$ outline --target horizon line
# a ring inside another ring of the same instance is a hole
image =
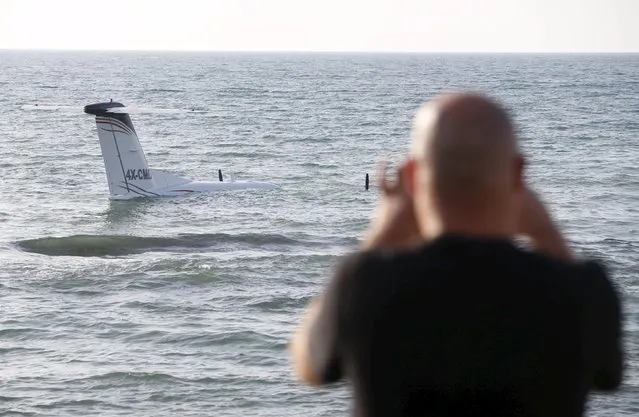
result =
[[[492,51],[488,50],[480,51],[442,51],[398,50],[321,50],[275,49],[201,49],[132,49],[110,48],[99,49],[81,48],[12,48],[0,47],[0,52],[118,52],[148,52],[171,53],[257,53],[272,54],[276,53],[313,54],[404,54],[456,55],[463,54],[469,55],[473,54],[484,55],[490,54],[517,55],[603,55],[607,54],[614,55],[619,55],[623,54],[628,55],[639,54],[639,51],[572,51],[568,50],[564,51]]]

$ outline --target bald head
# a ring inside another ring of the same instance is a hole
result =
[[[423,167],[437,196],[445,200],[452,199],[470,202],[474,199],[494,198],[505,190],[512,178],[514,164],[519,153],[514,130],[507,112],[497,103],[483,96],[471,94],[452,94],[437,98],[421,108],[416,115],[413,128],[411,153],[414,160]]]

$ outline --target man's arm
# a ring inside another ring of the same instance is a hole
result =
[[[343,331],[342,302],[347,287],[346,283],[352,280],[357,268],[356,263],[357,255],[350,255],[331,278],[322,297],[311,302],[302,323],[293,336],[290,346],[290,354],[294,372],[300,380],[312,386],[318,386],[338,381],[342,376],[342,356],[341,347]]]
[[[385,179],[385,166],[381,165],[378,170],[378,186],[382,192],[375,218],[369,227],[369,231],[362,245],[361,251],[347,258],[330,282],[322,299],[312,302],[302,323],[291,341],[290,350],[294,371],[302,381],[315,386],[337,381],[342,377],[342,359],[340,349],[343,324],[340,312],[343,308],[340,302],[351,286],[345,283],[354,281],[356,275],[363,274],[365,254],[377,249],[390,250],[399,250],[423,242],[415,217],[413,200],[408,191],[407,180],[411,175],[414,164],[408,160],[397,172],[397,181],[393,184]]]
[[[573,257],[572,253],[567,244],[560,231],[552,219],[546,208],[537,195],[531,189],[527,188],[524,195],[519,227],[519,232],[525,235],[530,239],[534,250],[538,252],[554,258],[566,261],[571,261]]]
[[[588,286],[584,300],[586,311],[588,311],[584,325],[589,336],[586,341],[593,372],[593,384],[595,389],[603,391],[611,391],[617,389],[621,383],[623,370],[622,317],[620,298],[603,268],[594,262],[587,262],[585,267],[588,278],[584,284]]]
[[[583,302],[586,313],[584,317],[585,347],[589,361],[593,371],[593,385],[597,390],[608,391],[617,389],[621,383],[623,370],[622,323],[620,298],[603,268],[594,262],[588,262],[583,265],[585,275],[578,278],[577,285],[585,289]],[[520,227],[521,231],[529,237],[535,250],[548,256],[565,261],[573,261],[573,256],[566,242],[543,204],[535,193],[528,189],[525,196]]]
[[[312,361],[309,354],[310,346],[310,337],[311,329],[317,320],[318,312],[321,308],[319,300],[312,300],[309,305],[305,316],[300,326],[294,334],[290,344],[290,354],[294,372],[300,380],[312,386],[320,386],[322,381],[313,365]]]
[[[554,258],[566,261],[572,261],[573,257],[572,253],[558,228],[550,221],[545,227],[537,230],[529,235],[534,250],[538,252]]]

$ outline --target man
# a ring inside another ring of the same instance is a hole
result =
[[[399,170],[396,185],[380,180],[382,195],[376,218],[365,241],[363,250],[347,257],[328,284],[323,297],[312,304],[304,322],[292,340],[291,353],[295,371],[303,381],[315,387],[348,378],[352,387],[355,416],[527,416],[560,417],[582,416],[589,389],[614,390],[620,385],[622,373],[621,318],[619,298],[604,270],[594,261],[576,261],[538,198],[524,181],[524,160],[518,148],[515,132],[506,111],[488,98],[470,94],[454,94],[438,98],[421,108],[414,121],[411,155]],[[527,236],[533,251],[522,250],[512,243],[516,235]]]

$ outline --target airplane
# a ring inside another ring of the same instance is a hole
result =
[[[279,187],[273,183],[253,181],[237,181],[223,182],[221,171],[219,173],[219,182],[201,182],[181,177],[172,173],[150,168],[129,115],[129,110],[121,103],[112,101],[92,104],[84,106],[84,112],[95,116],[99,141],[105,166],[108,185],[110,194],[109,198],[113,200],[125,200],[144,197],[171,197],[194,193],[252,189],[270,190]]]

